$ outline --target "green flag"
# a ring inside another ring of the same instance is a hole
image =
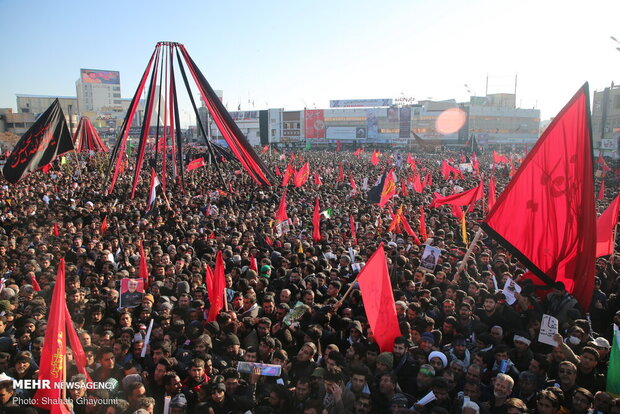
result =
[[[611,394],[616,398],[620,398],[620,332],[617,325],[613,325],[614,331],[612,345],[609,362],[607,376],[607,392]]]
[[[310,150],[311,148],[311,141],[306,141],[305,150]]]
[[[328,208],[327,210],[321,212],[321,215],[328,219],[331,219],[333,216],[333,212],[332,208]]]

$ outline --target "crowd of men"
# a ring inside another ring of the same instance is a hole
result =
[[[614,324],[620,324],[620,254],[598,259],[592,305],[584,310],[559,282],[545,292],[521,280],[525,267],[497,242],[483,234],[463,271],[456,271],[467,249],[460,223],[449,206],[429,208],[435,192],[446,195],[476,186],[482,177],[495,176],[500,192],[509,182],[509,166],[493,166],[490,153],[478,155],[480,173],[466,171],[463,177],[444,179],[440,172],[441,161],[452,159],[455,166],[470,155],[444,149],[413,151],[416,172],[405,160],[408,153],[386,150],[377,166],[371,164],[369,152],[329,151],[270,152],[261,155],[270,169],[284,172],[290,162],[297,169],[308,160],[312,173],[305,186],[286,190],[290,231],[279,234],[274,218],[284,190],[280,185],[258,187],[232,159],[187,172],[183,189],[169,165],[166,193],[158,196],[157,206],[147,213],[148,170],[131,199],[131,162],[110,195],[106,195],[105,155],[73,157],[45,174],[37,171],[16,185],[0,187],[0,268],[4,279],[0,300],[0,412],[34,411],[17,403],[15,397],[32,397],[35,390],[15,388],[12,379],[37,379],[49,308],[60,258],[66,258],[66,298],[71,318],[86,355],[90,380],[109,384],[103,389],[69,390],[75,414],[284,413],[288,414],[453,413],[576,413],[620,414],[620,399],[606,392],[606,376]],[[384,244],[401,334],[390,349],[379,349],[366,317],[356,276],[380,243]],[[227,304],[214,321],[207,321],[211,293],[205,287],[206,266],[213,268],[218,250],[224,255]],[[412,236],[387,232],[394,212],[400,205],[420,241],[442,249],[435,269],[419,268],[424,247]],[[384,208],[367,202],[367,192],[384,170],[395,169],[400,193]],[[553,346],[537,341],[543,314],[555,315],[560,327]],[[144,247],[149,277],[145,292],[132,280],[126,293],[121,292],[121,279],[138,279],[140,242]],[[468,242],[488,210],[483,199],[467,215]],[[617,193],[617,175],[607,174],[606,196],[596,204],[599,214]],[[324,213],[321,219],[321,241],[312,241],[312,219],[316,196]],[[509,276],[523,287],[511,306],[501,290]],[[69,351],[67,381],[87,382],[86,376],[79,373]],[[432,176],[421,194],[412,188],[408,175]],[[425,213],[426,239],[420,232],[420,205]],[[356,240],[352,238],[349,216],[355,220]],[[406,180],[404,194],[399,180]],[[352,189],[351,176],[359,189]]]

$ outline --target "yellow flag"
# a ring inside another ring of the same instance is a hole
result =
[[[62,156],[61,159],[60,163],[61,165],[65,165],[67,163],[66,158],[67,157]]]
[[[304,253],[304,252],[301,240],[300,239],[299,244],[298,253]]]
[[[468,245],[468,241],[467,232],[466,222],[465,215],[463,215],[461,222],[461,224],[462,238],[465,245]]]

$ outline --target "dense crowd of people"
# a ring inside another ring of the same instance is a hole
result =
[[[595,288],[590,309],[583,309],[560,282],[544,292],[521,279],[527,269],[503,247],[483,233],[462,271],[458,269],[467,249],[460,223],[449,206],[429,208],[435,192],[445,195],[475,187],[481,179],[475,171],[445,180],[440,173],[441,161],[453,159],[455,165],[470,154],[444,149],[412,152],[416,171],[405,160],[407,152],[385,151],[378,166],[371,164],[369,151],[360,155],[333,149],[327,151],[269,152],[260,155],[274,172],[311,163],[311,177],[302,188],[288,187],[287,197],[290,231],[279,234],[274,218],[284,190],[277,181],[273,187],[258,187],[232,159],[188,172],[183,188],[169,166],[166,192],[158,197],[157,206],[147,213],[148,171],[144,171],[136,196],[131,200],[131,164],[120,177],[114,191],[108,196],[105,178],[106,154],[76,157],[44,174],[38,171],[14,186],[0,187],[0,267],[3,277],[0,304],[0,412],[34,411],[16,403],[15,397],[33,397],[34,390],[15,388],[12,379],[37,379],[59,259],[66,260],[66,299],[72,320],[86,355],[90,379],[108,384],[105,389],[69,390],[75,414],[284,413],[288,414],[457,413],[620,414],[620,400],[606,391],[606,377],[614,324],[620,324],[620,254],[597,259]],[[400,330],[391,350],[379,349],[367,320],[356,276],[381,242],[385,248]],[[393,214],[400,205],[413,230],[419,234],[421,206],[425,216],[426,238],[418,234],[419,241],[442,249],[435,269],[420,268],[423,248],[412,235],[388,232]],[[214,267],[217,252],[224,254],[226,306],[213,321],[207,321],[211,294],[205,284],[206,266]],[[395,168],[399,192],[385,208],[367,202],[367,192],[386,169]],[[494,175],[500,192],[510,180],[509,166],[493,166],[491,153],[478,155],[482,176]],[[144,249],[149,277],[147,290],[137,296],[134,280],[125,298],[120,280],[139,279],[140,242]],[[543,314],[555,315],[559,324],[554,346],[537,341]],[[488,209],[483,199],[467,215],[468,242],[472,239]],[[607,174],[605,198],[596,202],[599,214],[617,194],[617,174]],[[322,210],[320,242],[312,241],[312,216],[317,196]],[[511,306],[501,289],[510,277],[523,288]],[[67,381],[87,382],[86,376],[78,372],[69,351]],[[431,176],[422,192],[414,191],[407,176]],[[356,240],[351,235],[349,217],[355,220]],[[316,172],[322,184],[313,181]]]

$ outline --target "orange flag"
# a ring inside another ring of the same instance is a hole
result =
[[[375,342],[379,345],[381,352],[392,352],[395,338],[401,335],[398,320],[396,313],[394,298],[384,251],[383,244],[381,244],[368,261],[357,278],[362,296],[365,312],[374,336]]]

